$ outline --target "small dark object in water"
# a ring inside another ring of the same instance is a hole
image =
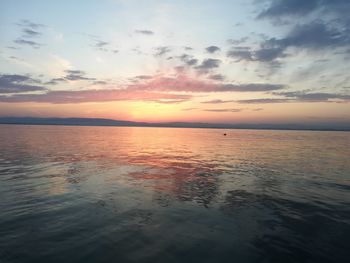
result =
[[[225,133],[222,135],[226,136],[228,134]]]

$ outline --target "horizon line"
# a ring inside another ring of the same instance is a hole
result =
[[[172,122],[152,122],[136,121],[120,120],[105,118],[68,117],[38,117],[26,116],[22,117],[9,116],[5,117],[0,117],[0,124],[17,125],[32,125],[75,126],[85,126],[118,127],[148,127],[171,128],[199,128],[222,129],[244,129],[267,130],[293,130],[326,131],[350,131],[350,125],[347,123],[336,123],[334,127],[330,127],[330,124],[322,123],[304,124],[306,123],[238,123],[234,124],[230,123],[191,122],[174,121]]]

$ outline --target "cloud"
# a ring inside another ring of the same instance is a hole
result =
[[[196,65],[198,63],[198,59],[193,58],[193,59],[188,60],[186,63],[187,65],[192,66]]]
[[[212,74],[214,75],[210,75],[208,78],[212,80],[221,81],[225,80],[227,78],[223,75],[221,74]]]
[[[244,109],[239,109],[233,108],[235,109],[205,109],[202,111],[213,112],[240,112]]]
[[[62,82],[66,82],[68,81],[64,78],[54,78],[49,81],[44,84],[48,85],[56,85]]]
[[[284,52],[285,48],[281,47],[273,47],[269,48],[262,48],[255,51],[254,55],[254,59],[261,62],[270,62],[276,59],[277,58],[285,57],[286,55]]]
[[[190,111],[198,109],[194,107],[189,107],[191,108],[185,108],[181,110],[183,111]]]
[[[237,58],[237,61],[245,60],[246,61],[271,62],[275,61],[276,59],[283,58],[288,55],[284,52],[289,48],[306,49],[314,51],[329,49],[333,50],[337,48],[346,47],[350,45],[350,38],[346,30],[334,27],[322,21],[315,21],[305,24],[296,24],[285,37],[279,38],[270,38],[260,43],[260,47],[254,50],[246,49],[240,49],[234,48],[227,52],[227,57]]]
[[[232,91],[249,92],[261,92],[277,90],[283,89],[287,86],[281,84],[277,84],[261,83],[249,83],[247,84],[241,84],[237,85],[233,84],[226,84],[222,86],[226,86],[225,87]]]
[[[199,73],[207,73],[211,70],[219,67],[222,61],[218,59],[207,58],[209,59],[204,59],[201,64],[195,67],[197,69],[201,72]]]
[[[227,52],[227,57],[235,58],[237,59],[236,62],[243,61],[241,60],[250,61],[254,61],[255,59],[253,58],[254,56],[253,52],[249,50],[233,49]]]
[[[15,24],[22,27],[27,27],[28,29],[28,27],[33,29],[37,29],[46,27],[46,25],[32,22],[32,21],[26,19],[22,19],[19,23]]]
[[[238,47],[233,47],[227,53],[227,57],[236,58],[236,62],[243,61],[251,61],[269,63],[277,66],[281,58],[285,58],[289,55],[287,51],[297,52],[300,50],[306,50],[314,52],[319,52],[327,50],[332,51],[339,49],[338,52],[344,52],[350,45],[350,20],[348,15],[350,12],[350,1],[344,0],[325,1],[323,0],[265,0],[259,2],[264,4],[264,8],[258,12],[257,19],[267,19],[273,22],[276,26],[288,23],[289,27],[289,31],[282,37],[266,37],[260,42],[258,47],[245,49],[241,49]],[[230,41],[231,44],[236,45],[240,44],[245,41]]]
[[[197,64],[198,63],[198,59],[195,59],[192,55],[184,54],[178,57],[179,59],[180,57],[180,60],[189,66],[193,66]]]
[[[93,80],[95,81],[94,83],[96,84],[96,79],[94,78],[86,77],[86,72],[85,72],[81,70],[65,70],[66,75],[58,78],[54,78],[44,84],[50,85],[54,85],[58,84],[62,82],[72,81],[87,80]]]
[[[248,48],[241,48],[237,47],[227,52],[227,57],[236,58],[236,62],[242,61],[248,61],[267,62],[271,62],[278,58],[286,57],[286,54],[284,53],[285,47],[277,46],[279,47],[263,47],[256,50],[251,50]],[[264,43],[263,46],[267,46]]]
[[[149,30],[135,30],[135,33],[146,35],[152,35],[155,33],[153,31]]]
[[[105,85],[109,83],[106,81],[101,80],[97,80],[92,82],[94,83],[92,84],[97,85]]]
[[[28,20],[21,20],[20,22],[16,24],[22,28],[22,36],[14,40],[14,44],[15,43],[19,45],[25,45],[30,46],[36,49],[40,48],[43,45],[39,43],[30,39],[34,38],[39,37],[43,34],[39,31],[42,28],[46,27],[45,25],[32,22]]]
[[[41,35],[42,33],[31,29],[25,28],[22,30],[24,34],[24,37],[37,37]]]
[[[159,103],[180,103],[192,99],[194,94],[183,94],[184,92],[189,93],[233,92],[258,92],[275,91],[283,89],[285,86],[280,84],[258,83],[234,84],[224,84],[210,81],[192,78],[180,73],[172,77],[158,75],[152,76],[144,75],[136,76],[137,82],[131,80],[129,84],[124,85],[120,87],[105,89],[65,90],[58,91],[49,90],[39,85],[33,85],[29,83],[41,83],[41,81],[33,79],[27,76],[17,75],[2,75],[2,93],[10,93],[7,95],[1,97],[0,101],[5,102],[34,102],[57,103],[72,103],[95,102],[125,100],[130,100],[151,101]],[[52,79],[44,84],[52,85],[68,81],[85,80],[93,80],[92,84],[106,84],[106,82],[87,77],[85,72],[81,70],[65,70],[66,76]],[[45,91],[44,93],[26,94],[9,94],[14,93],[27,92],[30,91]],[[9,91],[10,85],[13,90]],[[219,101],[211,102],[212,103],[219,103]]]
[[[14,56],[9,56],[8,58],[12,60],[19,61],[24,61],[24,60],[18,57]]]
[[[216,52],[221,50],[220,49],[220,48],[216,46],[208,46],[207,48],[206,46],[206,50],[208,53],[212,53],[211,54]]]
[[[150,75],[137,75],[139,76],[135,76],[134,78],[142,80],[152,79],[154,77]]]
[[[173,99],[162,99],[152,100],[148,100],[150,101],[162,104],[176,104],[188,101],[190,99],[186,98],[182,99],[177,99],[171,98]]]
[[[221,104],[225,103],[234,102],[234,100],[228,100],[214,99],[215,100],[204,101],[200,103],[207,104]]]
[[[292,101],[289,99],[271,98],[264,98],[262,99],[254,99],[238,100],[234,101],[241,104],[262,104],[279,103],[284,103]]]
[[[295,47],[317,49],[322,49],[326,48],[333,47],[345,46],[350,44],[350,39],[346,32],[340,29],[334,27],[322,21],[316,21],[306,24],[299,24],[294,27],[285,38],[277,39],[273,38],[267,41],[266,40],[266,45],[273,46],[284,49],[288,47]]]
[[[308,1],[300,0],[267,0],[267,7],[260,12],[257,17],[259,19],[273,19],[287,17],[304,17],[311,14],[316,12],[320,14],[336,14],[339,18],[339,14],[348,14],[350,10],[350,2],[346,0],[334,0],[330,1],[318,0],[306,0]]]
[[[81,80],[95,80],[95,78],[91,78],[85,77],[86,73],[84,71],[78,70],[65,70],[66,74],[67,73],[64,79],[72,81]]]
[[[339,100],[349,102],[350,100],[350,95],[333,93],[324,93],[320,92],[310,93],[303,91],[299,91],[295,92],[277,92],[273,94],[283,96],[289,98],[294,98],[294,99],[299,101],[316,102],[330,102]]]
[[[21,38],[17,38],[19,39],[14,40],[14,44],[15,43],[19,45],[27,45],[32,47],[36,49],[40,48],[41,46],[41,44],[37,42],[30,40],[26,40]]]
[[[169,92],[191,92],[195,93],[200,92],[200,93],[213,92],[262,92],[280,90],[285,88],[286,86],[281,84],[259,83],[233,84],[225,84],[197,79],[190,78],[185,75],[180,75],[176,77],[170,77],[156,76],[153,78],[142,83],[132,84],[129,87],[129,89],[142,90],[154,91]]]
[[[28,76],[24,75],[13,74],[11,75],[4,74],[0,74],[0,93],[4,94],[19,93],[38,91],[42,91],[47,90],[43,87],[38,85],[34,85],[32,84],[39,83],[41,82]]]
[[[100,51],[107,52],[112,51],[110,52],[116,53],[115,50],[110,50],[106,47],[110,44],[109,42],[97,39],[93,39],[95,42],[95,44],[93,45],[96,49]]]
[[[105,41],[98,40],[96,44],[96,47],[101,48],[102,48],[110,43],[107,42]]]
[[[155,56],[161,56],[165,55],[165,54],[170,52],[171,50],[169,47],[165,46],[160,46],[162,47],[157,47],[156,50]]]
[[[285,98],[273,98],[253,99],[241,100],[237,100],[234,102],[241,104],[261,104],[284,103],[289,103],[312,102],[350,102],[350,95],[341,94],[333,93],[312,93],[302,92],[273,92],[274,95],[282,96]]]
[[[110,52],[115,54],[119,52],[120,51],[114,48],[110,47],[112,44],[111,42],[103,40],[101,40],[100,36],[91,34],[83,34],[86,36],[93,42],[92,47],[99,51],[106,52]]]
[[[280,24],[282,19],[287,19],[292,25],[291,29],[286,36],[279,38],[272,38],[264,40],[261,44],[259,49],[255,50],[252,54],[252,58],[256,57],[256,60],[263,61],[271,61],[279,58],[285,56],[284,52],[287,48],[306,49],[314,51],[333,50],[340,48],[345,48],[350,46],[350,20],[348,15],[350,12],[350,1],[344,0],[325,1],[323,0],[268,0],[265,8],[258,14],[257,19],[269,19]],[[254,60],[249,58],[249,54],[246,53],[245,60]],[[242,55],[232,53],[231,55],[235,55],[244,59]]]
[[[16,103],[21,102],[29,102],[48,103],[59,104],[76,103],[97,102],[120,101],[124,100],[143,101],[151,101],[161,103],[177,103],[189,100],[193,97],[189,95],[162,93],[138,91],[131,91],[127,89],[101,89],[99,90],[84,90],[74,91],[70,90],[62,91],[48,91],[42,94],[18,94],[10,96],[0,96],[0,102]]]
[[[318,0],[306,0],[308,1],[302,0],[271,0],[273,1],[268,1],[269,3],[268,7],[261,11],[258,15],[257,19],[270,18],[280,17],[283,16],[304,15],[308,14],[313,11],[318,7],[320,1]]]
[[[74,74],[81,75],[85,74],[85,72],[81,70],[65,70],[66,73],[70,74]]]
[[[239,45],[244,43],[248,41],[246,40],[250,39],[247,37],[243,37],[239,39],[228,39],[227,42],[232,45]]]

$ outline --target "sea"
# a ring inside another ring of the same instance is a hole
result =
[[[108,127],[0,125],[0,263],[10,263],[129,262],[182,262],[281,262],[349,262],[350,254],[350,132],[324,131],[293,131],[271,130],[163,128],[137,127]]]

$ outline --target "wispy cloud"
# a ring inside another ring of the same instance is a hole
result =
[[[251,50],[250,48],[245,47],[241,48],[239,47],[235,47],[228,51],[227,53],[227,57],[236,58],[236,62],[243,61],[241,60],[248,61],[267,62],[271,62],[276,60],[278,58],[282,58],[287,56],[284,52],[286,48],[286,47],[262,44],[262,47],[255,50]]]
[[[34,29],[25,28],[22,30],[24,34],[24,37],[37,37],[41,35],[42,33],[38,31],[32,30]]]
[[[179,59],[187,65],[189,66],[193,66],[197,64],[198,63],[198,59],[195,58],[191,55],[186,54],[182,54],[182,55],[178,57]]]
[[[227,56],[230,57],[237,58],[238,61],[242,60],[264,62],[270,62],[280,58],[283,58],[287,56],[285,51],[290,47],[299,49],[320,50],[350,46],[350,39],[348,35],[348,30],[332,27],[328,23],[321,21],[316,21],[306,24],[297,24],[292,29],[285,37],[279,38],[270,38],[260,43],[260,47],[254,50],[248,49],[241,49],[233,48],[227,52]]]
[[[204,59],[201,64],[195,67],[197,69],[200,74],[206,74],[210,72],[214,69],[219,68],[219,67],[222,62],[222,61],[218,59],[208,58],[209,59]]]
[[[206,47],[206,52],[211,53],[211,54],[217,52],[221,50],[218,46],[210,46]]]
[[[24,20],[26,19],[22,20],[18,23],[15,24],[20,27],[21,27],[22,31],[22,36],[14,40],[14,43],[21,45],[31,46],[33,48],[37,49],[41,47],[43,45],[36,41],[31,40],[34,38],[39,38],[42,34],[41,29],[46,27],[45,25],[37,23],[32,22],[29,20]]]
[[[67,80],[73,81],[80,80],[95,80],[95,78],[91,78],[84,76],[87,74],[83,71],[79,70],[66,70],[65,72],[67,73],[65,77],[63,77]]]
[[[16,25],[26,28],[38,29],[46,27],[46,25],[38,23],[33,22],[27,19],[24,19],[20,20],[20,22],[16,23]]]
[[[264,98],[262,99],[254,99],[238,100],[234,101],[241,104],[262,104],[279,103],[284,103],[292,101],[290,99],[272,98]]]
[[[236,101],[234,100],[228,100],[214,99],[215,100],[204,101],[200,103],[207,104],[220,104],[232,102]]]
[[[46,90],[45,88],[39,85],[32,85],[35,84],[40,84],[40,81],[29,76],[24,75],[12,74],[3,74],[5,75],[0,74],[0,93],[5,94],[17,93],[21,93],[37,91],[42,91]]]
[[[345,94],[331,93],[320,93],[322,92],[314,93],[302,92],[298,92],[273,92],[274,96],[275,95],[281,96],[285,98],[273,98],[253,99],[239,100],[235,100],[236,103],[245,104],[264,104],[285,103],[302,103],[309,102],[307,103],[314,102],[350,102],[350,95]]]
[[[181,110],[183,111],[190,111],[198,109],[194,107],[189,107],[191,108],[185,108]]]
[[[234,48],[226,54],[230,57],[234,57],[240,60],[266,62],[270,62],[286,56],[286,49],[291,48],[299,50],[310,50],[315,51],[332,50],[349,47],[350,43],[349,33],[350,31],[350,23],[347,15],[350,11],[350,1],[334,1],[312,0],[308,1],[296,0],[267,0],[264,10],[258,12],[257,19],[267,19],[272,21],[276,25],[283,24],[287,22],[291,25],[288,33],[284,36],[278,38],[272,37],[265,39],[260,43],[260,47],[250,50],[238,50]]]
[[[66,79],[61,77],[62,78],[54,78],[44,84],[48,85],[56,85],[62,82],[67,82],[67,81]]]
[[[256,45],[242,47],[236,46],[245,43],[247,39],[229,40],[233,46],[227,53],[227,57],[236,59],[236,62],[245,61],[265,63],[276,66],[285,61],[284,59],[296,52],[305,50],[315,52],[319,52],[340,50],[344,50],[350,48],[350,40],[349,36],[350,28],[350,23],[347,15],[350,11],[350,1],[334,1],[312,0],[308,1],[298,0],[263,0],[264,7],[258,11],[257,19],[265,19],[273,22],[275,26],[288,23],[290,28],[284,35],[277,37],[272,37],[264,36],[262,41]]]
[[[102,48],[108,45],[109,43],[105,41],[97,40],[97,42],[95,46],[99,48]]]
[[[296,92],[278,92],[274,93],[274,94],[282,96],[289,98],[294,98],[299,101],[316,102],[324,102],[342,100],[340,101],[345,101],[349,102],[350,100],[350,95],[344,94],[332,93],[312,92],[307,92],[300,91]]]
[[[97,85],[104,85],[108,84],[108,82],[103,80],[97,80],[92,82],[94,83],[92,84]]]
[[[262,92],[280,90],[285,88],[286,86],[281,84],[259,83],[232,84],[213,83],[213,82],[196,79],[191,78],[185,75],[174,77],[170,77],[156,76],[153,78],[142,83],[134,84],[129,86],[130,89],[143,90],[147,90],[167,92],[191,92],[195,93],[202,92],[200,93],[211,92]]]
[[[227,78],[223,75],[221,74],[213,74],[207,77],[210,78],[208,79],[219,81],[223,81]]]
[[[148,35],[152,35],[155,33],[153,31],[149,30],[135,30],[134,32],[138,34]]]
[[[160,46],[162,47],[158,47],[154,50],[156,50],[155,56],[162,56],[170,52],[171,51],[170,47],[166,46]]]
[[[94,43],[95,42],[93,46],[95,49],[99,51],[106,52],[118,53],[118,50],[114,50],[109,48],[110,43],[109,42],[98,39],[94,39]]]
[[[333,13],[344,14],[348,13],[350,9],[350,3],[347,1],[338,0],[334,1],[312,0],[307,1],[299,0],[268,0],[265,8],[259,12],[257,18],[260,19],[270,19],[294,17],[303,17],[310,14],[314,12],[318,12],[323,14],[328,13]],[[343,18],[346,19],[346,17]]]
[[[8,49],[17,50],[20,48],[12,46],[7,46]]]
[[[76,103],[97,102],[120,101],[126,100],[135,101],[149,101],[163,103],[179,103],[191,99],[192,95],[187,95],[163,93],[152,92],[136,91],[131,91],[127,89],[101,89],[99,90],[85,90],[75,91],[71,90],[61,91],[50,91],[40,94],[19,94],[11,96],[0,96],[0,101],[3,102],[13,103],[20,102],[29,102],[48,103],[59,104]]]
[[[88,81],[92,80],[96,85],[97,81],[96,78],[87,77],[86,74],[86,72],[81,70],[66,70],[63,72],[67,73],[63,76],[58,78],[54,78],[44,84],[51,85],[55,85],[63,82],[72,81]]]
[[[9,93],[6,86],[11,86],[13,93],[18,93],[32,91],[45,91],[44,93],[38,94],[20,94],[9,96],[3,96],[0,101],[13,102],[20,102],[29,101],[53,103],[77,103],[97,101],[130,100],[139,100],[152,101],[160,103],[180,103],[191,99],[194,95],[182,94],[178,94],[183,92],[192,93],[234,92],[257,92],[276,91],[284,88],[284,85],[263,83],[229,84],[220,84],[216,82],[194,79],[184,75],[180,75],[173,77],[141,75],[133,78],[139,80],[135,82],[132,81],[126,85],[108,89],[90,90],[70,90],[58,91],[48,90],[39,85],[28,85],[35,81],[41,85],[41,80],[35,80],[27,76],[7,75],[3,75],[2,81],[3,93]],[[95,85],[105,85],[107,82],[86,76],[85,72],[81,70],[65,70],[66,75],[59,78],[54,78],[44,84],[49,85],[53,85],[70,81],[92,81],[91,83]],[[229,101],[214,100],[203,103],[224,103]]]
[[[184,46],[184,49],[187,51],[191,51],[194,49],[192,47],[188,46]]]
[[[234,109],[204,109],[204,111],[211,112],[240,112],[244,109],[236,108],[232,108]]]
[[[101,37],[97,35],[89,34],[84,33],[83,35],[87,36],[90,40],[92,43],[92,45],[91,46],[96,50],[104,52],[108,52],[116,54],[119,53],[119,50],[112,46],[115,45],[110,41],[105,40],[101,38]]]
[[[242,37],[238,39],[228,39],[227,42],[231,45],[240,45],[248,41],[249,37]]]
[[[266,49],[270,49],[279,50],[275,56],[282,54],[282,51],[289,47],[303,48],[317,50],[327,48],[346,46],[350,44],[350,39],[347,34],[347,32],[342,29],[333,27],[330,25],[322,21],[315,21],[310,23],[304,24],[299,24],[293,27],[293,29],[289,32],[287,36],[278,39],[274,38],[270,38],[263,43],[263,46],[266,46]]]
[[[43,45],[39,43],[31,40],[21,39],[23,38],[19,38],[15,40],[14,39],[14,43],[18,44],[19,45],[25,45],[30,46],[36,49],[40,48]]]

